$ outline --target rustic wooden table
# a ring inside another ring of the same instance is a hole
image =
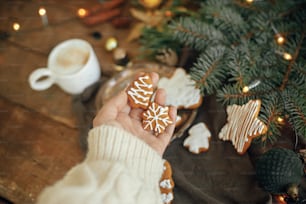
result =
[[[85,0],[71,1],[51,0],[14,1],[4,0],[0,2],[0,204],[33,204],[41,190],[61,178],[73,166],[81,161],[85,154],[81,147],[79,140],[79,130],[77,118],[72,109],[72,96],[65,93],[58,87],[54,85],[50,89],[38,92],[31,89],[28,82],[28,78],[31,72],[40,67],[45,67],[48,55],[54,46],[62,41],[73,38],[80,38],[88,41],[93,47],[99,60],[103,77],[112,77],[116,72],[113,67],[114,60],[112,52],[106,51],[105,42],[108,37],[117,37],[120,47],[127,50],[131,58],[137,56],[138,46],[136,42],[127,42],[126,38],[130,30],[116,28],[109,22],[102,23],[90,27],[85,25],[75,14],[80,7],[90,8],[100,3],[96,0]],[[240,157],[233,153],[233,158],[237,158],[248,167],[243,172],[251,172],[247,179],[253,184],[252,175],[254,171],[247,156]],[[43,26],[41,18],[38,14],[38,9],[42,6],[47,10],[48,26]],[[129,1],[125,1],[120,10],[124,14],[128,14]],[[213,145],[217,146],[216,151],[223,150],[224,146],[220,141],[214,141]],[[12,26],[16,21],[21,26],[18,31],[13,30]],[[101,39],[94,38],[92,32],[98,32],[102,35]],[[214,150],[206,155],[214,156]],[[213,165],[208,171],[215,170]],[[229,148],[233,147],[229,144],[225,144]]]
[[[95,0],[66,1],[54,0],[40,1],[36,0],[30,1],[7,1],[0,2],[0,29],[1,33],[0,48],[0,198],[0,203],[34,203],[37,196],[42,189],[62,177],[67,170],[83,159],[84,155],[79,143],[79,135],[76,118],[71,107],[72,96],[65,93],[55,85],[47,90],[38,92],[31,89],[28,82],[29,74],[35,69],[46,66],[48,54],[55,45],[62,41],[72,38],[82,38],[91,43],[99,59],[103,76],[111,76],[114,72],[112,65],[113,61],[112,54],[105,50],[105,40],[111,36],[117,37],[120,46],[129,50],[131,56],[136,52],[136,45],[126,42],[127,29],[116,29],[108,22],[89,27],[80,21],[76,14],[78,8],[82,7],[87,8],[100,4]],[[42,6],[47,10],[48,26],[42,26],[42,20],[38,14],[38,9]],[[94,31],[102,34],[102,39],[95,39],[92,35]],[[12,26],[14,22],[18,22],[21,28],[17,31],[13,30]],[[122,12],[126,12],[126,5],[122,5]],[[7,33],[9,38],[4,39]]]

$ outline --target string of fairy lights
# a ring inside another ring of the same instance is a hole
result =
[[[74,17],[60,21],[61,22],[49,22],[48,17],[47,9],[44,7],[39,7],[37,11],[37,13],[41,20],[41,26],[34,28],[29,29],[23,28],[23,27],[20,22],[16,21],[16,20],[11,23],[11,28],[14,32],[0,30],[0,40],[6,40],[6,42],[13,46],[41,55],[46,55],[48,54],[44,52],[31,47],[25,46],[13,40],[10,40],[9,37],[14,35],[18,36],[21,34],[23,34],[41,30],[48,27],[60,25],[65,23],[66,22],[72,21],[76,19],[81,19],[87,16],[89,11],[88,10],[84,8],[80,8],[76,9],[76,14]]]
[[[282,45],[286,42],[286,38],[280,33],[276,30],[274,26],[272,25],[271,27],[275,34],[274,38],[276,43],[281,46]],[[243,87],[242,90],[243,93],[247,93],[252,89],[256,87],[261,84],[261,81],[259,80],[254,80],[254,81],[250,83],[250,84]],[[284,60],[290,61],[293,59],[291,54],[286,52],[281,52],[283,51],[276,50],[275,53],[282,56]],[[285,122],[283,117],[279,116],[276,119],[279,124],[283,125],[284,123]],[[246,1],[250,1],[252,0],[248,0]]]
[[[286,41],[286,40],[285,36],[278,31],[274,26],[275,25],[271,25],[271,27],[274,33],[274,37],[276,44],[280,46],[284,44]],[[242,88],[242,92],[245,93],[247,93],[252,89],[256,87],[261,84],[261,81],[257,79]],[[291,54],[290,53],[278,50],[276,50],[275,53],[283,57],[283,59],[287,61],[291,61],[293,58]],[[283,125],[284,123],[285,122],[283,117],[279,116],[276,119],[279,124]],[[263,0],[246,0],[246,3],[251,4],[255,2],[261,1]]]
[[[37,12],[41,19],[43,27],[44,26],[49,26],[49,24],[47,12],[46,8],[42,7],[40,7]],[[78,8],[76,12],[77,17],[79,18],[83,18],[88,15],[88,10],[87,10],[84,8]],[[22,27],[19,22],[13,22],[12,25],[12,29],[17,32],[18,30],[19,32]]]
[[[272,24],[271,27],[274,33],[274,37],[275,41],[279,46],[283,45],[286,41],[286,40],[285,36],[280,33]],[[242,90],[243,93],[247,93],[252,89],[260,85],[261,81],[259,80],[255,80],[248,85],[243,87]],[[291,61],[293,58],[291,54],[290,53],[278,50],[276,50],[275,53],[283,57],[284,60]],[[275,198],[278,203],[283,204],[287,204],[287,203],[284,196],[282,195],[276,195]],[[278,116],[276,119],[276,120],[279,124],[284,125],[285,123],[285,121],[283,117],[282,116]],[[255,1],[262,1],[260,0],[246,0],[246,2],[250,4],[254,2]],[[295,149],[296,147],[298,139],[297,134],[296,133],[296,140]]]
[[[278,45],[282,45],[284,44],[286,40],[284,36],[278,32],[277,31],[274,27],[273,25],[272,27],[273,31],[276,33],[275,36],[275,40]],[[247,93],[252,89],[258,86],[261,82],[259,80],[255,80],[255,81],[248,85],[243,87],[242,91],[243,93]],[[289,53],[277,50],[276,49],[275,53],[281,55],[285,60],[290,61],[293,59],[291,54]]]

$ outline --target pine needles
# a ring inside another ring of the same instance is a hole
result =
[[[305,39],[306,29],[306,9],[306,2],[301,0],[255,1],[251,4],[241,0],[206,0],[201,3],[197,14],[174,19],[167,28],[173,39],[182,45],[190,47],[200,53],[190,70],[190,74],[204,96],[213,94],[217,94],[217,99],[225,105],[236,104],[242,105],[251,99],[259,99],[263,102],[259,116],[269,128],[268,132],[262,137],[262,141],[275,141],[280,134],[281,125],[278,119],[283,118],[288,122],[298,135],[306,139],[306,43]],[[248,87],[248,92],[243,91],[244,87]]]

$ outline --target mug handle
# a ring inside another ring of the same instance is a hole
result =
[[[54,83],[55,82],[52,76],[52,74],[50,70],[46,68],[41,68],[34,70],[30,75],[29,77],[29,81],[31,88],[38,91],[45,90],[52,86]],[[44,77],[45,78],[46,76],[46,79],[39,80]]]

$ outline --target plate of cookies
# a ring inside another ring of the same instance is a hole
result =
[[[193,82],[190,77],[183,68],[171,67],[159,64],[153,63],[137,63],[139,64],[134,64],[126,68],[126,69],[115,75],[103,84],[98,91],[95,103],[96,109],[99,110],[103,105],[107,101],[122,90],[128,87],[128,86],[135,78],[140,73],[145,73],[154,72],[158,73],[160,79],[158,83],[157,87],[165,89],[167,94],[166,103],[167,106],[171,105],[176,106],[178,110],[177,114],[177,118],[175,131],[172,140],[181,137],[193,122],[196,116],[197,112],[197,108],[201,105],[202,101],[202,97],[199,90],[194,86]]]

